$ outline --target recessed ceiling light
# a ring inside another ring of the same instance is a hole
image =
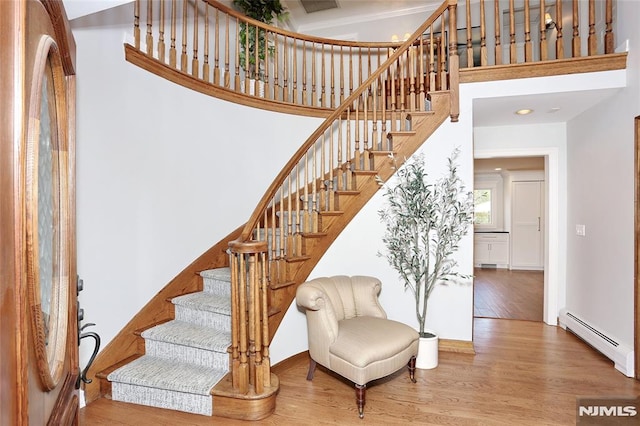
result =
[[[501,171],[503,169],[501,167],[497,167],[493,170],[497,171]]]
[[[558,107],[553,107],[547,112],[549,113],[553,113],[557,112],[562,108]]]
[[[515,114],[522,115],[526,115],[530,114],[534,112],[534,110],[530,109],[521,109],[516,111],[515,110]]]

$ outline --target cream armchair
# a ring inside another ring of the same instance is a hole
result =
[[[366,384],[371,381],[391,374],[408,364],[411,381],[415,382],[415,357],[417,353],[419,336],[416,330],[405,324],[388,319],[378,300],[382,282],[373,277],[359,276],[335,276],[315,279],[299,285],[296,296],[297,304],[306,309],[309,351],[311,359],[307,379],[312,380],[317,363],[355,383],[356,397],[360,418],[364,416]]]

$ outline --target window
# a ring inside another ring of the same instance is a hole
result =
[[[496,173],[487,173],[485,174],[476,174],[474,185],[474,226],[475,230],[490,231],[502,230],[503,224],[503,180],[501,175]]]
[[[474,225],[490,225],[493,223],[492,216],[492,189],[475,189],[474,192]]]

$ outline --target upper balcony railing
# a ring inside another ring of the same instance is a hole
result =
[[[359,87],[402,43],[388,42],[365,42],[343,41],[297,34],[250,19],[214,0],[136,0],[134,16],[134,47],[127,46],[127,59],[133,62],[155,60],[155,67],[145,66],[150,70],[191,88],[235,101],[277,110],[297,109],[298,113],[325,116]],[[474,0],[458,2],[460,12],[456,25],[456,45],[462,71],[477,70],[495,71],[491,67],[555,62],[614,53],[614,0]],[[447,29],[434,24],[434,33],[424,34],[422,57],[417,58],[421,72],[416,78],[425,84],[446,85],[439,77],[447,74],[445,59],[454,39]],[[571,72],[590,71],[574,63]]]

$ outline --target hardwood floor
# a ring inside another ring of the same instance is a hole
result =
[[[427,425],[574,425],[576,420],[576,396],[622,396],[635,397],[640,395],[640,382],[626,377],[614,369],[614,364],[573,335],[561,329],[538,322],[479,318],[474,320],[474,343],[476,354],[440,353],[440,365],[434,370],[416,370],[417,384],[410,383],[406,369],[368,385],[364,420],[358,418],[353,385],[319,366],[312,382],[305,381],[309,357],[304,353],[273,367],[282,384],[275,413],[255,425],[398,425],[411,423]],[[222,425],[242,425],[246,422],[174,412],[101,399],[80,410],[81,425],[192,426],[217,424]]]
[[[523,271],[502,269],[474,268],[474,317],[480,317],[539,321],[543,320],[544,271]]]

